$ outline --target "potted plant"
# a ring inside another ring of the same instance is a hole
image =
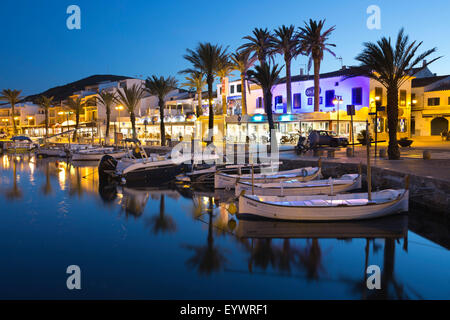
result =
[[[357,138],[357,139],[361,145],[365,146],[367,143],[366,144],[367,138],[367,132],[366,130],[362,130],[358,133]],[[372,143],[373,140],[369,132],[369,139]]]
[[[398,144],[402,147],[410,147],[413,141],[413,140],[406,138],[408,137],[404,137],[398,140]]]

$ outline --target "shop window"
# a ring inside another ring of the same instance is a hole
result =
[[[236,87],[236,89],[237,93],[241,93],[242,91],[242,85],[240,84],[239,83]]]
[[[355,105],[362,105],[362,88],[360,87],[356,87],[358,88],[352,88],[352,104]]]
[[[293,108],[296,109],[301,109],[301,94],[299,93],[293,95]],[[450,101],[450,98],[449,99]]]
[[[327,90],[325,93],[325,106],[328,107],[334,107],[333,101],[335,97],[335,90]]]
[[[400,99],[399,104],[401,106],[406,106],[406,102],[407,92],[406,90],[400,90],[400,96],[399,101]]]
[[[440,98],[438,97],[436,98],[428,98],[428,106],[439,106],[440,104]]]
[[[262,97],[258,97],[256,100],[256,108],[260,108],[264,107],[262,105]]]
[[[407,132],[407,120],[405,118],[401,118],[400,120],[399,118],[398,125],[398,132],[405,133],[403,132]]]

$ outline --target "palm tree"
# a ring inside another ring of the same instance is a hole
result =
[[[351,76],[364,75],[379,82],[387,89],[387,110],[389,134],[389,140],[388,151],[389,159],[400,159],[400,154],[399,147],[397,143],[398,103],[398,89],[412,76],[441,57],[436,58],[426,63],[420,68],[415,68],[418,64],[428,56],[436,51],[435,47],[416,56],[416,52],[422,44],[415,41],[410,43],[408,35],[404,35],[404,31],[402,28],[398,34],[395,47],[391,43],[391,38],[382,37],[377,43],[364,43],[364,51],[355,58],[360,62],[360,66],[353,71]]]
[[[143,97],[145,93],[144,88],[139,84],[133,84],[130,88],[126,87],[121,90],[117,90],[118,96],[118,102],[122,104],[126,108],[128,112],[130,117],[130,121],[132,125],[132,131],[133,139],[137,139],[136,126],[136,121],[135,110],[138,105]],[[163,135],[163,133],[160,134]]]
[[[14,119],[15,115],[15,105],[19,102],[21,98],[20,99],[21,90],[2,89],[0,96],[0,101],[8,101],[11,106],[11,110],[12,114],[11,115],[13,126],[14,133],[16,136],[17,132],[16,124]]]
[[[298,35],[295,31],[295,26],[291,25],[288,27],[284,25],[274,31],[274,37],[273,35],[272,45],[274,49],[277,53],[283,54],[285,62],[286,72],[286,83],[287,105],[287,113],[292,113],[292,100],[291,77],[291,61],[297,57],[301,52],[298,47],[299,42],[298,39]]]
[[[279,68],[277,64],[275,64],[271,67],[268,63],[263,63],[262,66],[257,65],[254,70],[248,70],[248,80],[262,87],[263,94],[263,98],[265,110],[268,119],[270,134],[270,142],[274,141],[273,138],[274,125],[272,113],[272,89],[275,84],[277,84],[279,78],[279,74],[282,68]]]
[[[67,103],[70,110],[71,108],[75,114],[76,123],[75,126],[75,130],[73,136],[73,141],[77,141],[77,131],[79,126],[80,116],[84,106],[83,100],[84,99],[80,96],[77,97],[69,98]]]
[[[53,96],[51,97],[50,98],[43,95],[39,97],[37,102],[39,106],[43,108],[44,109],[45,119],[45,125],[46,137],[48,137],[49,118],[48,114],[49,110],[52,106],[54,103],[53,99],[55,98]]]
[[[319,84],[320,72],[320,66],[323,59],[324,53],[326,51],[336,57],[335,53],[328,48],[336,46],[327,42],[330,35],[335,29],[335,26],[323,31],[325,20],[321,20],[317,21],[310,19],[309,23],[305,22],[305,26],[300,28],[299,38],[301,42],[301,51],[305,53],[309,58],[308,69],[310,69],[312,64],[314,64],[314,112],[319,112],[319,100],[320,88]]]
[[[186,82],[182,84],[182,86],[190,88],[197,91],[197,98],[198,104],[197,102],[196,116],[199,117],[203,114],[201,109],[202,105],[202,92],[206,84],[203,73],[198,71],[193,71],[188,75],[190,76],[185,77]]]
[[[109,137],[110,122],[111,112],[113,106],[117,101],[116,95],[115,92],[109,92],[105,90],[102,90],[96,98],[98,102],[105,106],[106,112],[106,126],[105,139],[108,139]]]
[[[187,53],[183,57],[192,64],[193,69],[187,69],[182,71],[182,73],[191,73],[195,71],[205,73],[208,91],[209,109],[209,121],[208,126],[209,130],[208,137],[211,144],[213,141],[214,115],[214,111],[212,103],[213,98],[212,93],[213,84],[216,74],[220,67],[220,62],[227,56],[226,49],[219,45],[214,45],[210,43],[200,43],[195,50],[187,49]]]
[[[219,78],[221,83],[224,84],[223,80],[230,75],[233,70],[232,65],[228,56],[223,56],[219,61],[219,67],[216,74]],[[222,88],[221,92],[222,100],[222,112],[225,116],[227,113],[227,105],[226,88]]]
[[[177,80],[170,76],[166,78],[162,76],[158,78],[157,76],[153,75],[152,77],[148,77],[145,83],[146,90],[152,95],[156,95],[158,99],[158,103],[160,111],[160,122],[161,142],[161,146],[165,146],[166,144],[165,132],[164,115],[165,99],[167,95],[177,87]]]
[[[252,32],[253,36],[246,36],[242,38],[249,41],[238,48],[239,52],[242,50],[246,52],[253,53],[252,58],[257,58],[261,66],[265,63],[268,57],[273,57],[272,41],[273,39],[271,34],[266,27],[265,29],[259,28],[255,28]]]
[[[241,114],[243,115],[247,114],[246,91],[246,81],[247,71],[251,68],[254,63],[256,59],[250,57],[251,53],[248,51],[238,51],[230,56],[232,61],[234,70],[240,71],[241,85],[241,97],[242,109]]]

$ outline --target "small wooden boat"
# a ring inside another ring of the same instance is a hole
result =
[[[375,218],[408,211],[409,191],[406,189],[388,189],[371,193],[371,200],[368,200],[368,193],[355,193],[331,195],[286,196],[269,196],[247,195],[244,194],[239,197],[239,213],[250,214],[267,218],[286,220],[311,220],[315,221],[326,220],[351,220]]]
[[[307,168],[302,168],[290,170],[253,174],[253,179],[254,183],[263,183],[278,182],[288,180],[294,180],[304,182],[309,181],[315,179],[319,176],[321,171],[320,167],[305,167]],[[219,172],[215,174],[215,188],[234,188],[237,182],[252,182],[252,174],[242,174],[244,175],[220,173]]]
[[[105,155],[109,155],[114,158],[117,159],[124,157],[128,154],[128,151],[119,149],[120,150],[114,149],[112,146],[107,148],[94,148],[84,149],[72,152],[72,161],[98,161]]]
[[[33,142],[29,137],[25,136],[15,136],[10,139],[12,141],[10,142],[5,143],[5,145],[7,152],[16,154],[19,153],[25,153],[30,152],[35,149],[37,145],[33,143]]]
[[[235,188],[235,195],[238,196],[244,189],[248,195],[253,191],[254,194],[259,195],[289,196],[298,195],[336,194],[362,188],[361,187],[361,175],[357,174],[347,174],[336,179],[314,180],[306,182],[301,182],[297,180],[290,180],[277,182],[263,183],[255,183],[252,187],[252,183],[247,181],[238,181],[238,182]]]

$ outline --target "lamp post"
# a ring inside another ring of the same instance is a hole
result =
[[[336,105],[337,105],[337,135],[339,136],[340,127],[339,118],[339,110],[340,110],[339,106],[343,101],[342,97],[340,96],[335,96],[334,101],[333,99],[333,104]]]
[[[379,108],[381,105],[381,100],[380,96],[376,96],[375,99],[375,123],[374,127],[375,135],[375,144],[374,155],[376,158],[377,154],[377,141],[378,123],[378,112]],[[369,134],[369,132],[366,133]]]

